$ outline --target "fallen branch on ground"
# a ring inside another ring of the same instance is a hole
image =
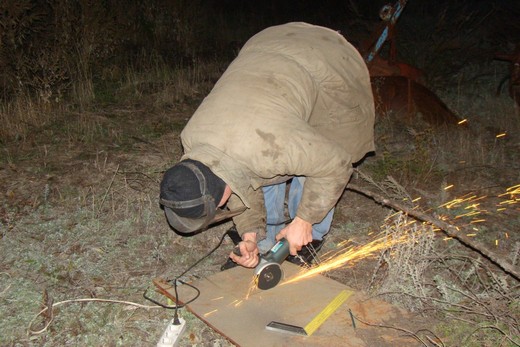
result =
[[[513,265],[501,258],[484,246],[472,240],[465,235],[460,233],[460,230],[456,227],[439,219],[401,204],[398,202],[384,197],[367,189],[357,185],[349,183],[346,188],[347,189],[364,195],[381,204],[403,212],[419,220],[432,224],[441,230],[447,235],[457,240],[466,246],[480,253],[500,268],[506,273],[520,282],[520,273],[514,269]]]
[[[418,335],[419,332],[425,333],[429,333],[434,336],[435,341],[431,338],[426,335],[426,339],[430,342],[437,347],[441,347],[445,346],[441,339],[435,335],[432,331],[428,330],[421,330],[416,333],[400,327],[393,326],[380,324],[372,323],[360,318],[359,316],[353,315],[351,311],[350,312],[351,316],[356,320],[368,326],[374,327],[391,329],[403,332],[405,333],[419,342],[424,346],[429,347]]]

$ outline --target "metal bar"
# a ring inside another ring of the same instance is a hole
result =
[[[392,9],[392,14],[389,20],[387,21],[388,23],[384,28],[382,32],[371,51],[368,55],[366,59],[367,62],[371,62],[377,54],[385,42],[387,40],[390,28],[394,26],[402,12],[408,0],[398,0],[395,4]]]

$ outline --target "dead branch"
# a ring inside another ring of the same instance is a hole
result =
[[[362,323],[368,326],[382,328],[397,330],[405,333],[419,342],[424,346],[429,347],[418,335],[418,334],[408,330],[404,328],[394,326],[372,323],[371,323],[350,312],[351,316],[353,316],[355,320],[357,320]],[[434,346],[439,347],[444,346],[444,344],[440,338],[439,338],[429,330],[422,329],[418,332],[422,332],[426,331],[432,333],[438,341],[439,343],[435,342],[426,336],[427,338]]]
[[[5,288],[2,289],[2,291],[0,291],[0,296],[1,296],[9,290],[11,286],[11,283],[8,283]],[[5,272],[0,272],[0,277],[4,276],[5,274],[8,278],[9,282],[11,282],[11,275],[9,273]],[[6,283],[7,281],[3,282],[1,283]]]
[[[109,194],[111,188],[114,182],[114,180],[119,170],[119,163],[112,177],[108,187],[103,197],[97,212],[96,217],[101,213],[101,210],[108,194]]]
[[[492,325],[488,326],[480,326],[478,327],[470,334],[464,339],[463,344],[465,344],[471,336],[475,334],[477,331],[485,329],[492,329],[496,330],[503,335],[505,339],[506,339],[511,343],[517,346],[520,346],[520,344],[519,344],[516,342],[510,337],[501,329],[497,326],[495,325]]]
[[[514,269],[513,265],[509,263],[484,246],[472,240],[465,235],[460,233],[459,228],[438,219],[432,216],[403,205],[393,200],[384,197],[355,184],[349,183],[346,189],[362,194],[381,204],[403,212],[419,220],[432,224],[441,230],[450,237],[456,239],[464,245],[476,251],[484,256],[500,268],[506,273],[514,278],[518,281],[520,281],[520,273]]]

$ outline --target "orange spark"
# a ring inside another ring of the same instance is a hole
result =
[[[469,195],[472,193],[468,193],[460,198],[457,198],[443,204],[438,207],[444,207],[449,209],[455,207],[461,206],[464,203],[475,202],[486,198],[486,196],[479,197],[475,195]],[[474,205],[470,205],[470,207],[473,206],[477,208],[478,204],[472,204]]]
[[[218,309],[214,309],[216,310],[213,310],[204,314],[205,318],[206,317],[218,311]]]
[[[505,193],[498,195],[500,197],[507,195],[511,195],[520,194],[520,184],[507,188]]]
[[[253,276],[250,286],[247,293],[245,297],[245,299],[246,301],[249,297],[257,287],[258,276],[254,275],[256,276]]]
[[[462,217],[466,217],[478,215],[481,213],[478,211],[472,211],[474,212],[470,212],[463,214],[458,215],[454,218],[457,219]]]
[[[486,221],[486,219],[477,219],[479,220],[474,220],[470,222],[470,224],[481,223]]]
[[[346,249],[339,250],[333,255],[318,265],[307,270],[304,270],[294,277],[283,283],[283,284],[287,284],[311,277],[320,273],[326,272],[340,267],[348,263],[353,263],[362,259],[364,259],[370,256],[374,253],[398,244],[407,242],[411,239],[406,235],[401,236],[393,239],[386,236],[382,237],[362,246],[356,246]]]

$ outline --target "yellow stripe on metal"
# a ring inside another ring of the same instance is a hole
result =
[[[318,314],[304,327],[304,329],[308,336],[312,335],[341,305],[354,293],[352,291],[343,290]]]

